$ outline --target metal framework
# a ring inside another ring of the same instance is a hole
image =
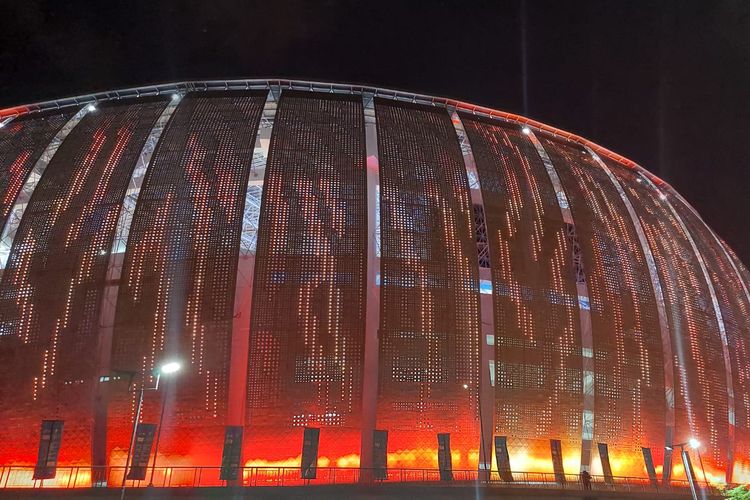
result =
[[[734,443],[735,409],[732,370],[726,331],[723,318],[714,287],[702,255],[699,250],[693,237],[682,218],[675,209],[667,194],[653,183],[647,176],[639,172],[646,183],[659,193],[659,197],[667,206],[688,240],[700,267],[703,278],[709,291],[713,311],[715,315],[721,340],[724,363],[726,382],[728,414],[727,418],[729,430],[729,437],[726,475],[728,480],[731,480],[734,463]]]
[[[671,335],[665,305],[665,301],[654,257],[640,221],[632,204],[619,181],[607,166],[595,152],[587,147],[588,151],[594,160],[607,175],[616,189],[627,210],[629,217],[638,236],[640,246],[644,254],[656,300],[663,358],[665,395],[665,457],[663,469],[666,483],[671,473],[671,448],[674,442],[675,418],[674,369],[672,343]]]
[[[548,175],[554,187],[564,223],[566,224],[569,239],[573,252],[581,334],[582,376],[583,406],[582,418],[581,455],[581,470],[589,471],[591,467],[591,455],[594,432],[595,402],[595,374],[593,336],[591,323],[590,304],[590,297],[581,255],[581,250],[577,240],[575,225],[567,196],[552,161],[539,140],[532,131],[527,129],[526,133],[535,147],[545,166]]]

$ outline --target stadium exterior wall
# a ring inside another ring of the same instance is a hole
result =
[[[186,370],[146,397],[141,422],[157,422],[163,407],[165,416],[157,460],[160,465],[219,465],[225,425],[244,426],[243,464],[255,466],[299,466],[303,427],[321,427],[319,466],[371,467],[373,429],[387,429],[389,467],[437,468],[437,433],[450,431],[454,469],[496,469],[491,436],[507,436],[512,470],[551,472],[549,439],[561,439],[566,471],[602,471],[596,443],[608,443],[615,475],[645,476],[641,447],[651,448],[660,474],[684,474],[668,448],[693,436],[703,443],[701,459],[713,480],[750,480],[749,271],[676,191],[635,163],[579,137],[521,117],[447,99],[365,87],[297,81],[241,80],[221,82],[189,82],[109,92],[0,110],[0,416],[0,464],[34,464],[42,419],[65,420],[60,465],[123,465],[137,402],[117,373],[136,372],[136,385],[154,383],[152,370],[163,358],[178,357]]]

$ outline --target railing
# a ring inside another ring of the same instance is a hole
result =
[[[348,484],[360,483],[360,477],[374,484],[403,483],[431,483],[440,482],[440,470],[434,469],[387,468],[384,480],[373,480],[374,471],[356,468],[318,467],[315,479],[302,479],[299,467],[245,467],[238,471],[238,481],[228,483],[220,478],[221,467],[159,467],[148,468],[144,480],[127,480],[127,487],[144,487],[151,486],[160,488],[241,486],[248,487],[264,487]],[[122,483],[124,467],[88,467],[84,466],[58,467],[55,479],[33,480],[34,466],[1,466],[0,471],[0,489],[19,488],[118,488]],[[513,481],[504,481],[495,470],[491,474],[489,480],[481,481],[477,470],[452,470],[453,481],[447,484],[463,485],[480,482],[489,486],[508,487],[586,490],[578,475],[567,474],[564,481],[553,473],[523,472],[512,472]],[[689,487],[687,480],[674,480],[666,487],[659,482],[653,483],[649,478],[617,476],[608,481],[602,476],[592,475],[590,483],[591,490],[640,491],[683,491]],[[698,483],[711,494],[716,493],[714,485]]]

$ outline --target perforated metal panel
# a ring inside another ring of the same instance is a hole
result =
[[[178,358],[184,363],[174,382],[163,379],[159,393],[148,393],[142,419],[145,423],[158,421],[159,396],[166,397],[167,403],[158,459],[161,465],[212,465],[220,463],[226,410],[234,293],[245,196],[258,124],[265,99],[265,91],[189,93],[184,97],[161,136],[142,186],[131,227],[120,285],[112,347],[112,368],[137,371],[149,386],[153,384],[152,369],[166,358]],[[120,464],[124,462],[135,405],[134,399],[113,386],[109,414],[109,463]]]
[[[17,232],[0,288],[0,385],[4,403],[0,408],[4,424],[0,430],[0,462],[33,462],[38,444],[38,429],[41,419],[64,419],[65,426],[59,464],[90,464],[93,396],[97,372],[97,322],[108,257],[121,203],[131,172],[148,133],[165,105],[165,100],[144,99],[130,104],[106,104],[84,118],[60,147],[35,190]]]
[[[565,442],[564,451],[572,470],[577,470],[577,451],[580,447],[582,402],[581,361],[581,340],[572,251],[552,184],[532,143],[515,127],[469,115],[461,116],[472,146],[486,209],[486,219],[490,241],[495,312],[496,386],[496,434],[507,436],[513,470],[552,470],[548,439],[560,439]]]
[[[283,91],[275,120],[266,170],[257,250],[249,360],[246,463],[258,465],[271,464],[299,465],[303,427],[321,427],[318,463],[351,467],[358,465],[365,314],[367,216],[364,117],[360,96]]]
[[[595,371],[595,394],[594,441],[610,445],[613,472],[617,475],[640,475],[643,469],[641,446],[658,449],[664,446],[665,418],[664,375],[658,312],[647,264],[634,227],[622,199],[606,173],[594,160],[588,152],[579,146],[542,138],[544,146],[556,167],[576,222],[578,240],[581,247],[590,295]],[[594,473],[599,473],[599,459],[592,462]]]
[[[479,440],[478,418],[479,334],[477,250],[473,225],[473,207],[470,201],[465,167],[455,131],[446,110],[376,99],[380,169],[381,217],[381,259],[380,390],[377,413],[378,427],[389,431],[389,464],[411,467],[437,467],[436,433],[450,432],[455,469],[477,467]]]
[[[0,129],[0,229],[4,226],[9,216],[15,200],[32,168],[56,133],[68,120],[73,114],[75,110],[68,110],[64,112],[48,112],[41,114],[34,114],[24,115],[15,119]]]
[[[692,235],[705,263],[717,297],[728,341],[728,353],[730,358],[735,405],[735,451],[735,468],[740,474],[737,479],[750,477],[750,367],[746,361],[750,358],[750,303],[743,287],[727,255],[705,225],[688,206],[677,197],[671,197],[670,201]],[[717,464],[724,463],[728,457],[720,455],[729,437],[716,432],[701,436],[708,446],[713,459]]]
[[[637,213],[654,255],[663,289],[672,337],[675,372],[675,442],[683,442],[694,436],[707,446],[711,441],[711,435],[727,437],[727,393],[721,340],[708,289],[695,255],[680,225],[658,193],[644,182],[638,182],[639,176],[613,162],[607,162],[611,170],[620,180]],[[727,456],[726,439],[722,438],[716,447],[703,450],[704,463],[708,472],[722,478]],[[675,477],[684,477],[681,466],[675,466]]]

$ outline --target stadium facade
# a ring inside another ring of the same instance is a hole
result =
[[[582,138],[518,116],[446,99],[356,86],[305,82],[245,80],[170,84],[89,95],[0,111],[0,465],[36,463],[42,419],[64,420],[59,465],[124,465],[137,401],[121,374],[134,371],[136,385],[154,383],[153,368],[164,358],[181,358],[184,372],[146,395],[141,422],[157,422],[162,406],[166,414],[157,457],[160,465],[220,465],[226,426],[244,427],[243,464],[299,466],[304,427],[320,428],[319,466],[372,467],[373,429],[388,430],[387,457],[389,467],[437,468],[437,433],[450,433],[453,469],[494,469],[493,436],[506,436],[513,471],[551,471],[550,438],[561,441],[566,472],[601,469],[597,443],[607,443],[614,475],[645,476],[642,447],[651,448],[659,472],[683,473],[669,448],[692,437],[700,440],[706,472],[715,480],[750,480],[749,274],[732,251],[670,186],[636,164]]]

